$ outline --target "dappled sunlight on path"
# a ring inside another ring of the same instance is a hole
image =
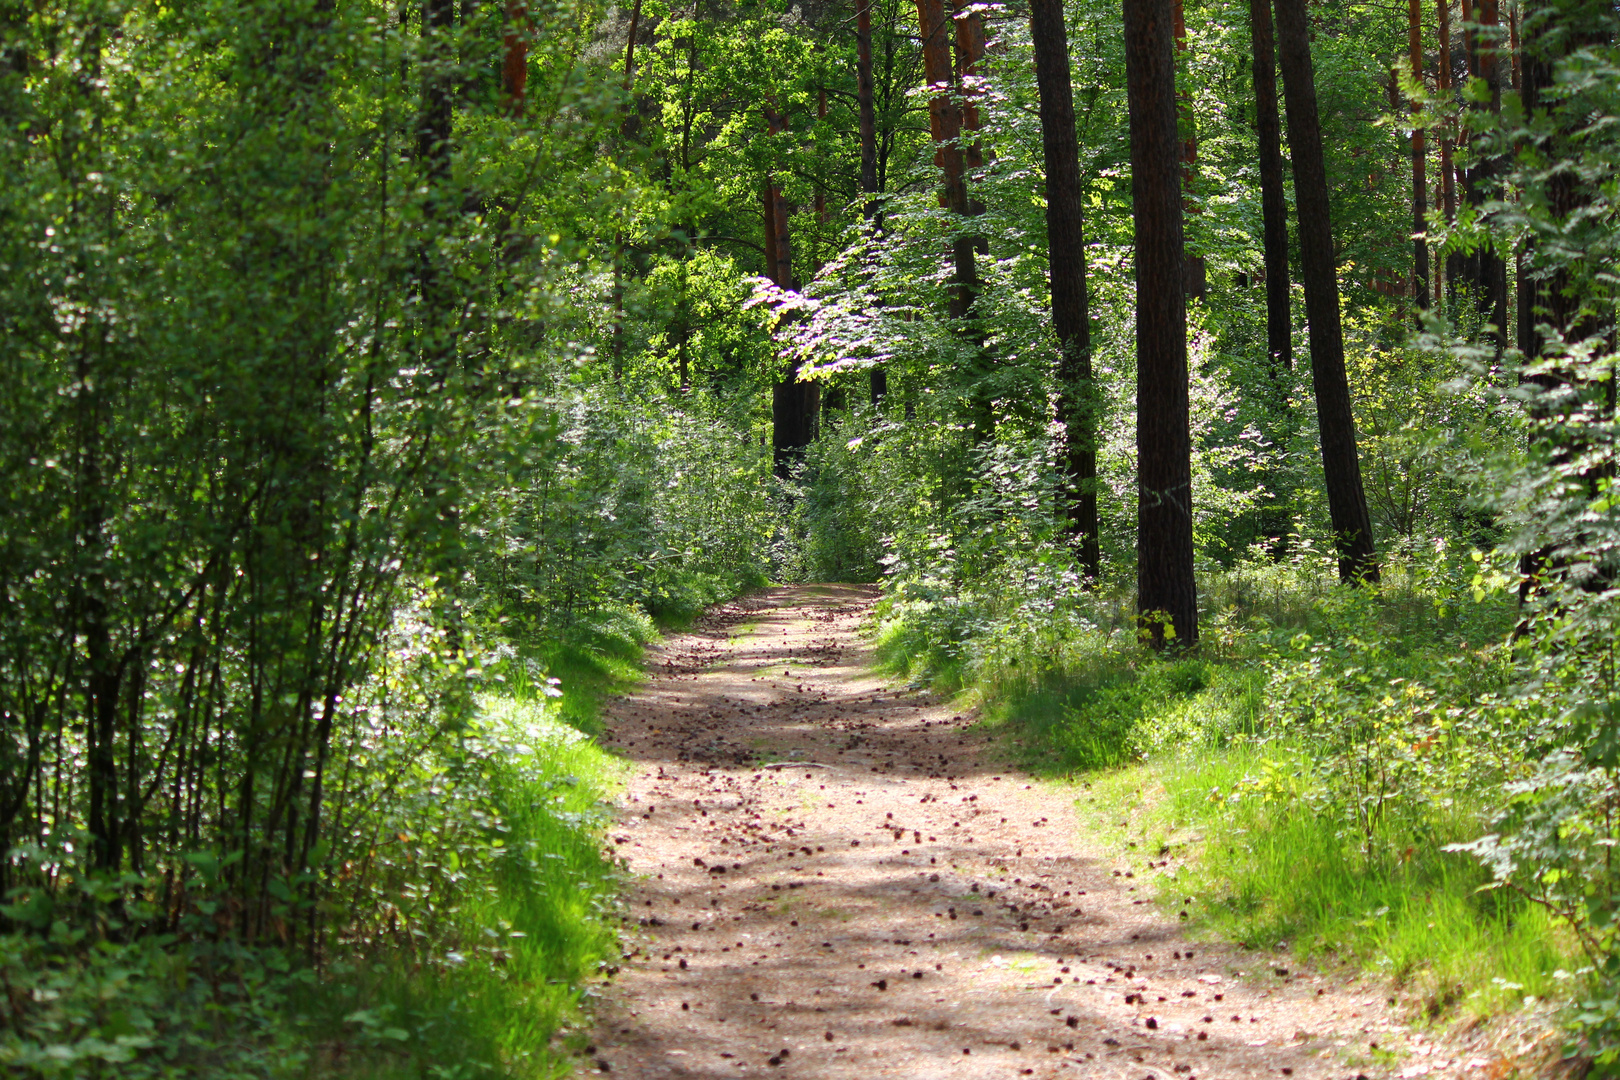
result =
[[[637,879],[630,891],[633,956],[605,994],[588,1066],[635,1078],[735,1077],[768,1073],[791,1077],[1340,1077],[1388,1075],[1395,1025],[1367,989],[1289,972],[1262,955],[1185,941],[1134,874],[1143,864],[1100,859],[1078,832],[1071,789],[1030,779],[999,763],[969,717],[936,696],[891,687],[871,672],[869,650],[858,635],[876,592],[856,585],[774,589],[721,608],[649,659],[649,681],[609,709],[607,741],[635,764],[611,838]]]

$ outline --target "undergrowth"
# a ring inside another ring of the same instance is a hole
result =
[[[1443,551],[1388,567],[1382,587],[1350,590],[1333,586],[1330,570],[1307,549],[1283,564],[1257,559],[1202,575],[1204,641],[1197,655],[1156,654],[1135,644],[1128,595],[1122,591],[1046,597],[999,590],[947,593],[917,581],[892,583],[879,614],[879,655],[891,673],[962,693],[982,705],[982,723],[1003,733],[1007,753],[1033,772],[1079,783],[1077,807],[1094,830],[1159,873],[1162,903],[1190,930],[1385,976],[1413,1009],[1430,1018],[1508,1010],[1528,997],[1568,1000],[1582,984],[1580,951],[1566,926],[1516,891],[1494,888],[1490,869],[1449,847],[1477,839],[1500,811],[1504,786],[1526,774],[1548,717],[1511,693],[1513,604],[1499,593],[1476,589],[1480,568]]]
[[[564,712],[540,686],[480,696],[478,732],[467,739],[487,781],[486,840],[495,854],[457,916],[457,932],[429,957],[408,948],[378,960],[345,965],[309,999],[313,1011],[330,1018],[341,1015],[365,1045],[344,1074],[367,1077],[548,1077],[568,1075],[565,1050],[553,1037],[580,1021],[590,981],[619,956],[613,917],[619,869],[600,843],[605,801],[620,780],[621,765],[563,719]],[[575,715],[593,715],[594,702],[582,693]],[[456,851],[439,844],[433,857],[456,860]],[[327,1025],[325,1041],[337,1036]]]
[[[319,968],[298,962],[295,948],[246,947],[233,938],[228,865],[194,859],[205,886],[171,928],[153,902],[162,885],[130,874],[116,881],[81,879],[48,900],[40,894],[4,910],[19,930],[0,936],[0,1075],[42,1079],[206,1076],[219,1079],[328,1077],[540,1080],[569,1074],[570,1029],[583,1024],[591,986],[619,957],[615,919],[621,867],[601,843],[608,802],[622,778],[623,764],[593,742],[602,698],[634,680],[641,648],[655,632],[648,617],[624,610],[607,612],[565,639],[502,645],[487,652],[475,693],[425,698],[444,711],[437,740],[411,748],[376,805],[353,808],[341,824],[358,835],[369,866],[333,866],[337,880],[364,870],[374,886],[318,905],[280,909],[290,942],[324,923],[349,929],[327,942]]]

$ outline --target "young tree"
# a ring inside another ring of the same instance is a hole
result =
[[[1080,562],[1087,575],[1095,579],[1101,573],[1097,509],[1094,401],[1084,233],[1083,186],[1080,173],[1071,80],[1062,0],[1030,0],[1031,31],[1040,108],[1046,182],[1048,254],[1053,326],[1060,346],[1058,416],[1065,429],[1065,499],[1072,542],[1078,546]]]
[[[1378,580],[1379,572],[1361,473],[1345,360],[1327,184],[1309,41],[1309,28],[1305,0],[1276,0],[1277,37],[1293,166],[1302,280],[1305,294],[1314,389],[1317,403],[1326,492],[1339,560],[1340,579],[1348,583]]]
[[[1143,636],[1157,647],[1197,645],[1198,633],[1192,533],[1188,374],[1182,268],[1183,243],[1172,0],[1123,0],[1135,239],[1137,354],[1138,545],[1138,609]]]

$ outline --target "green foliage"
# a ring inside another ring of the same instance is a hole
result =
[[[1500,592],[1482,586],[1498,575],[1485,564],[1441,550],[1387,564],[1383,585],[1350,591],[1337,587],[1331,562],[1302,543],[1286,563],[1260,556],[1203,576],[1205,643],[1200,656],[1165,657],[1139,647],[1130,633],[1129,598],[1101,593],[1069,600],[1054,618],[1008,608],[1003,622],[962,623],[959,605],[886,599],[881,644],[892,661],[986,698],[988,724],[1003,730],[1011,748],[1028,766],[1083,781],[1082,812],[1149,858],[1177,850],[1183,866],[1159,884],[1167,906],[1188,912],[1189,923],[1265,949],[1280,947],[1385,972],[1431,1018],[1462,1008],[1481,1014],[1516,1006],[1524,995],[1567,999],[1576,988],[1580,946],[1545,905],[1490,889],[1491,875],[1447,847],[1468,840],[1495,816],[1502,784],[1524,785],[1544,767],[1536,760],[1551,718],[1516,691],[1520,673],[1507,639],[1515,614]],[[1566,801],[1600,820],[1607,804],[1582,792]],[[1565,882],[1592,880],[1572,870]]]
[[[178,1075],[215,1076],[228,1080],[297,1075],[309,1068],[313,1056],[298,1026],[287,1021],[290,999],[305,988],[288,977],[285,957],[206,941],[178,942],[171,937],[145,936],[130,942],[103,940],[92,943],[62,919],[45,934],[29,932],[0,935],[0,980],[6,989],[6,1014],[0,1041],[0,1067],[10,1076],[43,1080],[124,1077],[140,1080]]]
[[[549,1075],[561,1068],[548,1047],[612,946],[604,922],[615,875],[595,828],[612,767],[581,740],[655,631],[769,579],[883,581],[880,651],[892,671],[978,692],[1034,760],[1066,772],[1190,758],[1166,783],[1185,818],[1247,837],[1205,860],[1241,933],[1350,938],[1404,970],[1432,910],[1447,948],[1515,954],[1502,978],[1547,993],[1547,913],[1587,951],[1587,1045],[1607,1063],[1620,1053],[1611,813],[1616,768],[1613,276],[1620,70],[1597,8],[1533,12],[1525,38],[1563,51],[1539,109],[1486,117],[1487,88],[1473,84],[1462,163],[1501,187],[1432,230],[1452,254],[1516,250],[1550,320],[1532,358],[1490,347],[1471,296],[1415,341],[1399,298],[1410,256],[1409,164],[1388,72],[1406,31],[1395,9],[1322,4],[1312,24],[1362,463],[1387,565],[1383,587],[1342,594],[1322,570],[1330,536],[1306,363],[1276,372],[1266,355],[1247,29],[1225,9],[1189,3],[1180,81],[1199,152],[1186,189],[1188,251],[1206,261],[1209,289],[1189,310],[1194,528],[1203,586],[1204,652],[1164,660],[1135,644],[1134,231],[1118,6],[1087,0],[1067,4],[1086,205],[1103,574],[1083,582],[1065,524],[1044,216],[1042,137],[1023,15],[982,9],[994,46],[981,63],[971,221],[941,208],[910,4],[878,0],[871,9],[878,192],[859,190],[854,44],[839,9],[770,0],[692,9],[646,0],[628,72],[626,10],[594,4],[526,5],[46,1],[0,4],[0,842],[10,1067],[30,1075],[151,1072]],[[822,382],[820,437],[776,477],[768,394],[796,369]],[[789,203],[792,290],[761,287],[768,188]],[[980,279],[970,319],[948,319],[953,240],[974,233]],[[1526,608],[1511,650],[1505,599],[1521,555]],[[1197,802],[1180,782],[1224,769],[1220,799]],[[1466,841],[1485,869],[1468,874],[1439,846]],[[523,98],[504,71],[525,45]],[[873,367],[889,392],[869,405]]]
[[[557,1056],[554,1034],[584,1021],[585,986],[619,957],[615,924],[618,866],[603,851],[600,832],[606,823],[604,800],[616,784],[622,767],[562,719],[543,683],[515,694],[480,695],[478,720],[438,757],[451,783],[436,790],[442,815],[421,824],[434,830],[405,842],[404,857],[436,863],[441,879],[432,890],[408,886],[415,903],[401,906],[389,931],[398,946],[339,965],[303,1005],[320,1038],[343,1041],[361,1064],[359,1074],[379,1077],[433,1074],[463,1078],[565,1076],[569,1066]],[[345,1026],[335,1031],[327,1018],[339,1018]]]
[[[14,894],[6,913],[25,928],[0,938],[10,1012],[0,1062],[18,1077],[147,1076],[301,1077],[326,1074],[332,1061],[345,1061],[345,1074],[369,1076],[548,1077],[567,1073],[552,1037],[581,1021],[585,987],[618,956],[615,922],[619,867],[603,850],[600,832],[621,767],[564,719],[589,714],[591,698],[580,690],[569,701],[551,678],[521,679],[528,666],[508,658],[506,690],[477,696],[474,714],[450,737],[396,755],[377,748],[387,767],[387,789],[351,811],[349,833],[363,846],[334,851],[336,890],[317,915],[342,929],[332,958],[318,974],[281,950],[244,947],[220,931],[233,905],[219,866],[203,856],[192,860],[219,899],[200,899],[175,933],[127,933],[161,928],[154,906],[131,906],[131,890],[157,893],[160,882],[115,882],[79,902],[102,910],[106,937],[87,937],[86,914],[37,889]],[[574,657],[602,655],[581,646]]]
[[[1304,746],[1285,755],[1283,744],[1260,747],[1239,743],[1220,753],[1174,755],[1097,780],[1087,797],[1118,803],[1124,790],[1144,792],[1142,810],[1131,818],[1128,834],[1151,854],[1166,844],[1188,860],[1158,883],[1167,908],[1188,912],[1188,926],[1266,950],[1285,949],[1299,959],[1358,967],[1389,978],[1406,1005],[1430,1019],[1443,1019],[1456,1010],[1482,1017],[1518,1006],[1523,996],[1566,998],[1573,945],[1545,913],[1512,897],[1478,890],[1488,878],[1440,845],[1471,833],[1488,807],[1488,789],[1457,789],[1449,806],[1394,803],[1370,846],[1336,814],[1320,815],[1305,794],[1287,794],[1291,769],[1312,759]]]
[[[492,497],[474,553],[472,576],[481,607],[526,638],[591,636],[603,623],[602,614],[638,605],[656,618],[674,622],[690,619],[704,606],[768,580],[768,543],[773,528],[768,455],[755,443],[737,438],[724,401],[690,400],[686,411],[672,413],[660,402],[636,404],[606,400],[566,384],[555,389],[555,428],[516,447],[492,482]]]

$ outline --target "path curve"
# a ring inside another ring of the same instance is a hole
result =
[[[632,871],[630,957],[602,1000],[589,1060],[598,1070],[641,1080],[775,1075],[798,1078],[920,1077],[1327,1078],[1350,1080],[1401,1071],[1390,1051],[1401,1032],[1371,988],[1289,970],[1267,955],[1187,941],[1150,899],[1153,889],[1132,865],[1087,850],[1075,816],[1072,790],[1022,775],[995,760],[989,740],[939,697],[893,687],[872,672],[870,650],[860,636],[876,591],[859,585],[776,588],[721,607],[650,657],[648,681],[609,707],[605,740],[635,765],[611,838]]]

